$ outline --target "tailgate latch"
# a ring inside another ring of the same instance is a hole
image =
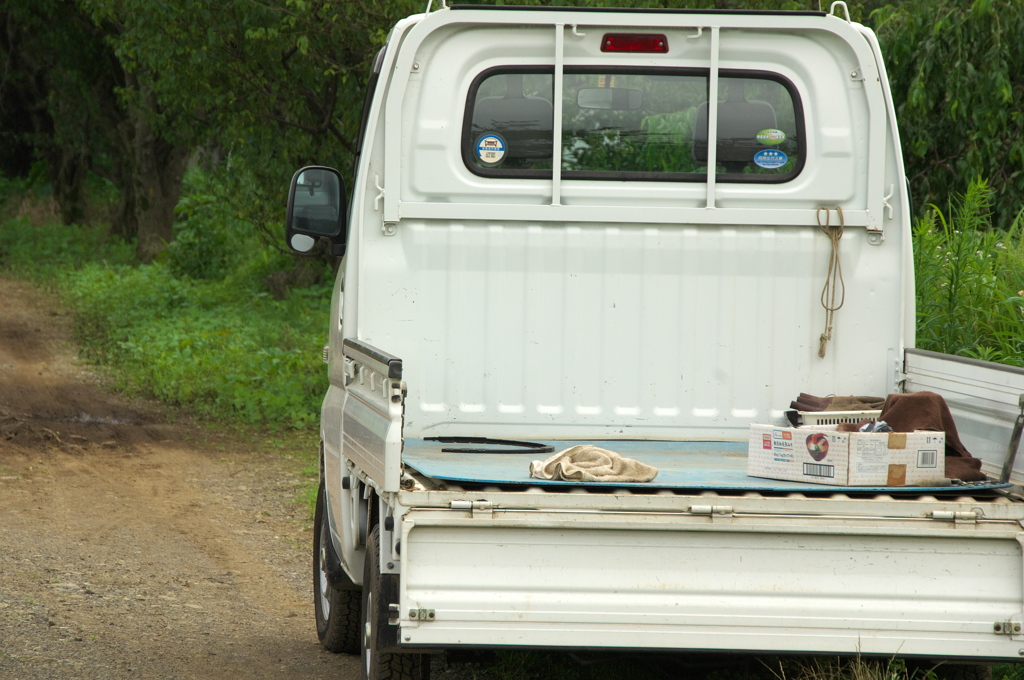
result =
[[[411,608],[409,611],[409,620],[428,622],[436,620],[436,614],[434,609],[422,608]]]
[[[1022,626],[1020,622],[1006,621],[998,621],[993,624],[993,633],[1000,635],[1005,635],[1009,636],[1022,634]]]

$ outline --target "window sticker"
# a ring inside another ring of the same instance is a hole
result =
[[[493,133],[487,133],[478,139],[476,146],[476,150],[477,156],[480,162],[489,166],[495,166],[499,164],[504,160],[507,150],[506,141],[500,136]]]
[[[756,153],[753,158],[754,163],[761,168],[770,169],[780,168],[788,162],[788,157],[786,153],[780,150],[772,149],[765,149]]]
[[[785,141],[787,137],[784,131],[773,128],[768,128],[758,131],[756,137],[759,142],[766,145],[778,145]]]

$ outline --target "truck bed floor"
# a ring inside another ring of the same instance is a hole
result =
[[[752,477],[746,474],[747,442],[692,442],[636,440],[592,441],[546,441],[556,452],[580,444],[592,444],[656,467],[660,471],[653,481],[645,483],[584,483],[543,480],[529,476],[530,461],[544,459],[553,454],[521,453],[453,453],[440,450],[451,446],[421,439],[405,439],[402,461],[424,476],[438,480],[477,484],[661,489],[702,489],[768,492],[792,490],[820,492],[841,491],[874,492],[919,494],[924,491],[950,491],[949,487],[854,487],[774,480]],[[970,484],[971,491],[1005,488],[1010,485],[994,482]]]

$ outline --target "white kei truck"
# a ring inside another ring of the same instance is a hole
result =
[[[1024,370],[914,349],[915,303],[910,201],[892,98],[876,36],[835,2],[829,12],[568,9],[555,7],[445,6],[399,21],[376,59],[366,99],[351,198],[338,171],[315,165],[296,172],[289,195],[287,241],[299,253],[324,242],[342,258],[331,307],[314,552],[315,613],[320,640],[329,650],[362,655],[365,678],[421,678],[431,652],[463,648],[612,649],[885,656],[950,662],[981,676],[989,664],[1024,657],[1024,506],[1013,461],[1021,434]],[[985,482],[863,487],[755,478],[745,474],[751,424],[782,425],[796,395],[886,395],[921,391],[943,395],[966,445],[984,463]],[[658,468],[653,482],[584,482],[530,477],[530,463],[577,444],[592,444]]]

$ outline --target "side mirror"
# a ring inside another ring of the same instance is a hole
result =
[[[292,179],[288,199],[286,221],[286,240],[292,250],[302,253],[310,252],[320,238],[326,238],[332,242],[331,254],[344,255],[347,207],[343,177],[336,169],[320,166],[308,166],[297,171]]]

